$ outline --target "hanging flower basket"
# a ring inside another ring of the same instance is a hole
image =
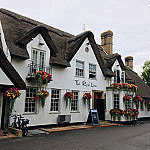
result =
[[[90,93],[84,93],[83,96],[83,100],[85,105],[87,101],[87,103],[88,107],[90,103],[90,100],[92,97]]]
[[[126,95],[123,97],[123,101],[125,105],[126,110],[129,105],[129,102],[132,101],[132,97],[128,95]]]
[[[145,106],[146,106],[148,111],[150,111],[150,100],[146,100],[145,102]]]
[[[42,90],[40,91],[36,94],[36,98],[39,100],[41,100],[41,104],[43,108],[45,105],[45,100],[48,96],[49,98],[49,92]]]
[[[49,74],[49,73],[41,71],[37,71],[34,75],[35,79],[36,78],[38,85],[38,87],[41,87],[42,84],[46,84],[47,85],[51,80],[52,82],[52,75]]]
[[[143,99],[139,96],[135,96],[133,99],[134,102],[136,106],[136,109],[140,108],[139,107],[139,102],[143,101]]]
[[[116,116],[119,122],[121,120],[121,116],[123,116],[124,112],[123,110],[114,108],[115,109],[111,109],[109,112],[111,116],[111,120],[112,118],[114,122],[116,120]]]
[[[66,92],[64,95],[66,102],[66,108],[68,105],[68,101],[70,101],[72,97],[73,99],[74,95],[72,92]],[[69,103],[70,105],[70,102]]]
[[[8,108],[10,111],[11,113],[12,111],[13,107],[14,109],[14,104],[16,99],[21,96],[21,94],[19,90],[17,89],[19,88],[10,88],[10,89],[6,91],[5,96],[8,100]]]

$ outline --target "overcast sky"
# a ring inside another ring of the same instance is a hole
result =
[[[0,7],[7,9],[28,17],[42,22],[54,27],[70,33],[76,35],[83,32],[83,27],[85,23],[85,30],[89,30],[93,32],[97,43],[100,44],[100,34],[105,31],[109,30],[113,31],[114,36],[113,41],[114,46],[113,47],[114,53],[118,53],[122,55],[122,59],[127,56],[134,56],[134,71],[141,73],[143,64],[146,60],[150,60],[150,0],[0,0]]]

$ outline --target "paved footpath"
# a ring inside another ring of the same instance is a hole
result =
[[[116,126],[120,126],[120,124],[116,124],[105,121],[99,123],[102,125],[98,126],[86,125],[79,124],[81,125],[72,125],[59,127],[43,128],[36,129],[32,130],[29,130],[28,136],[31,136],[43,134],[48,134],[54,132],[66,131],[71,130],[78,130],[83,129],[94,128],[101,127]],[[3,131],[4,130],[0,130],[0,139],[3,139],[16,137],[17,136],[9,132],[6,136],[4,136]]]
[[[2,150],[34,150],[84,150],[150,150],[150,141],[149,143],[150,135],[150,122],[144,122],[144,124],[134,125],[115,126],[105,127],[90,128],[82,130],[74,130],[58,132],[54,132],[49,134],[46,134],[35,136],[19,138],[13,138],[5,140],[0,140],[0,148],[2,148]]]

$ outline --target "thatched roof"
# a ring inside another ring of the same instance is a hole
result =
[[[4,32],[7,45],[10,51],[11,55],[16,57],[20,57],[24,59],[28,59],[29,55],[26,49],[26,46],[31,40],[33,38],[39,33],[41,33],[44,39],[51,50],[52,54],[51,55],[50,64],[55,65],[63,67],[70,67],[70,63],[69,63],[73,57],[77,52],[82,44],[86,38],[88,38],[90,42],[97,60],[104,75],[105,76],[112,76],[114,75],[112,71],[107,68],[105,63],[101,55],[95,42],[93,33],[89,31],[80,34],[76,36],[73,35],[63,31],[57,29],[45,24],[20,15],[10,11],[4,9],[0,9],[0,18]]]
[[[139,95],[144,98],[150,98],[150,87],[139,77],[137,73],[133,71],[128,67],[126,67],[126,73],[129,75],[127,76],[126,77],[127,82],[128,81],[132,79],[132,80],[135,84],[135,85],[139,86],[138,87],[137,95]]]
[[[15,69],[8,60],[5,55],[1,47],[0,48],[0,67],[6,75],[15,86],[16,87],[18,87],[18,89],[23,90],[27,89],[26,88],[26,85],[24,81],[23,81],[21,77]]]

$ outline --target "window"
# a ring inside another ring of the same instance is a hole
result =
[[[124,82],[124,72],[122,72],[121,75],[121,81],[123,85]]]
[[[94,79],[96,79],[96,65],[93,64],[89,64],[89,78]]]
[[[143,101],[140,101],[140,110],[143,111],[144,111],[144,106]]]
[[[114,79],[114,83],[117,83],[117,70],[114,70],[114,75],[115,73]]]
[[[32,72],[35,73],[37,71],[42,71],[44,69],[45,61],[45,51],[41,51],[37,49],[32,49],[32,56],[31,54],[32,61],[31,59],[32,63]]]
[[[84,75],[84,62],[80,61],[76,61],[76,76],[78,76],[83,77]]]
[[[114,79],[114,83],[120,83],[120,71],[118,70],[114,70],[114,75],[115,73]]]
[[[120,106],[119,103],[120,98],[118,97],[121,95],[117,94],[114,94],[114,108],[119,109]]]
[[[71,99],[71,111],[78,111],[78,93],[80,92],[76,91],[72,91],[74,95],[74,98]]]
[[[60,97],[60,90],[56,89],[52,89],[51,94],[51,106],[50,111],[59,111],[59,107]]]
[[[25,106],[25,112],[31,113],[35,113],[36,109],[36,100],[37,88],[30,88],[28,87],[26,91]]]

